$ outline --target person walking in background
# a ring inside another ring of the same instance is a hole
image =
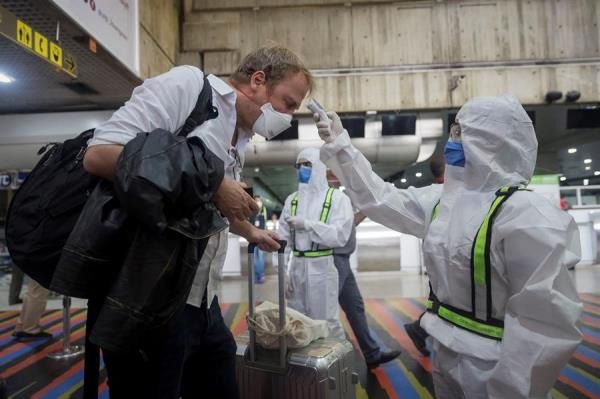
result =
[[[13,262],[12,267],[12,272],[10,284],[9,289],[9,294],[8,301],[9,305],[14,305],[24,302],[20,297],[22,287],[24,280],[24,274]]]
[[[42,330],[40,324],[40,320],[46,308],[49,291],[34,280],[30,278],[28,285],[28,289],[23,301],[23,306],[12,336],[17,340],[22,341],[26,341],[42,339],[51,339],[53,335]]]
[[[255,195],[254,198],[259,208],[259,213],[253,216],[251,221],[253,225],[257,228],[261,230],[265,230],[267,226],[268,216],[268,210],[264,205],[262,199],[259,195]],[[264,257],[264,253],[257,245],[254,250],[255,280],[256,283],[261,284],[265,282],[265,275],[264,268],[265,262]]]
[[[365,219],[365,216],[359,212],[354,215],[354,223],[348,241],[345,246],[334,249],[334,264],[338,272],[339,284],[339,288],[338,301],[343,310],[354,333],[369,369],[377,368],[380,364],[388,362],[399,356],[401,352],[399,350],[383,351],[371,336],[365,312],[364,302],[350,264],[350,256],[356,251],[356,226]],[[339,181],[335,175],[331,170],[327,170],[327,179],[329,186],[337,189],[341,186]]]

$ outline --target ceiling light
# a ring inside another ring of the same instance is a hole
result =
[[[600,175],[600,171],[595,171],[594,174],[595,176],[599,176]]]
[[[560,179],[560,181],[566,181],[567,178],[565,176],[561,176]]]
[[[11,77],[0,72],[0,83],[10,83],[14,82],[14,78]]]
[[[591,166],[586,166],[585,168],[586,172],[587,170],[591,170]]]
[[[407,179],[406,178],[402,178],[401,181],[401,183],[406,183],[407,181]]]
[[[568,151],[569,154],[573,154],[577,152],[577,149],[575,148],[569,148]]]
[[[589,179],[583,179],[583,185],[585,186],[589,185]]]
[[[585,159],[584,162],[584,164],[588,164],[592,163],[592,159]]]
[[[260,172],[260,168],[256,167],[254,170],[255,173],[259,173]]]
[[[418,178],[422,177],[422,173],[420,172],[418,172],[414,175]]]

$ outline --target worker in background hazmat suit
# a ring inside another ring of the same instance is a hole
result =
[[[581,332],[576,326],[582,308],[567,268],[578,262],[580,250],[578,229],[572,218],[540,195],[523,189],[532,177],[537,156],[537,141],[532,123],[522,106],[514,97],[506,95],[498,97],[476,98],[462,107],[451,130],[445,153],[447,161],[444,184],[403,190],[383,181],[373,172],[369,163],[353,146],[337,115],[331,114],[332,123],[318,122],[319,134],[326,142],[321,151],[321,159],[336,173],[355,205],[371,219],[395,230],[414,235],[424,240],[423,250],[432,290],[421,325],[433,338],[433,375],[436,397],[441,398],[546,398],[560,372],[581,340]]]
[[[341,192],[328,186],[325,166],[319,159],[319,148],[307,148],[298,155],[296,165],[298,172],[298,191],[292,194],[286,199],[280,220],[280,236],[289,242],[293,255],[288,273],[287,305],[314,319],[328,321],[329,335],[339,338],[346,337],[339,320],[338,299],[338,273],[333,260],[333,248],[343,247],[348,240],[353,224],[353,214],[350,200]]]

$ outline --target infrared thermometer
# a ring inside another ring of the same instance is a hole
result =
[[[326,122],[330,125],[331,125],[331,121],[322,105],[317,102],[314,98],[311,98],[307,104],[307,108],[314,114],[318,114],[319,116],[320,121]]]

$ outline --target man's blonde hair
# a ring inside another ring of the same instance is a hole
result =
[[[308,84],[309,93],[312,92],[314,85],[314,80],[311,73],[298,56],[288,48],[274,44],[261,47],[245,56],[235,72],[230,77],[235,83],[248,84],[253,73],[260,71],[264,71],[267,84],[272,88],[291,74],[302,73],[306,79]]]

